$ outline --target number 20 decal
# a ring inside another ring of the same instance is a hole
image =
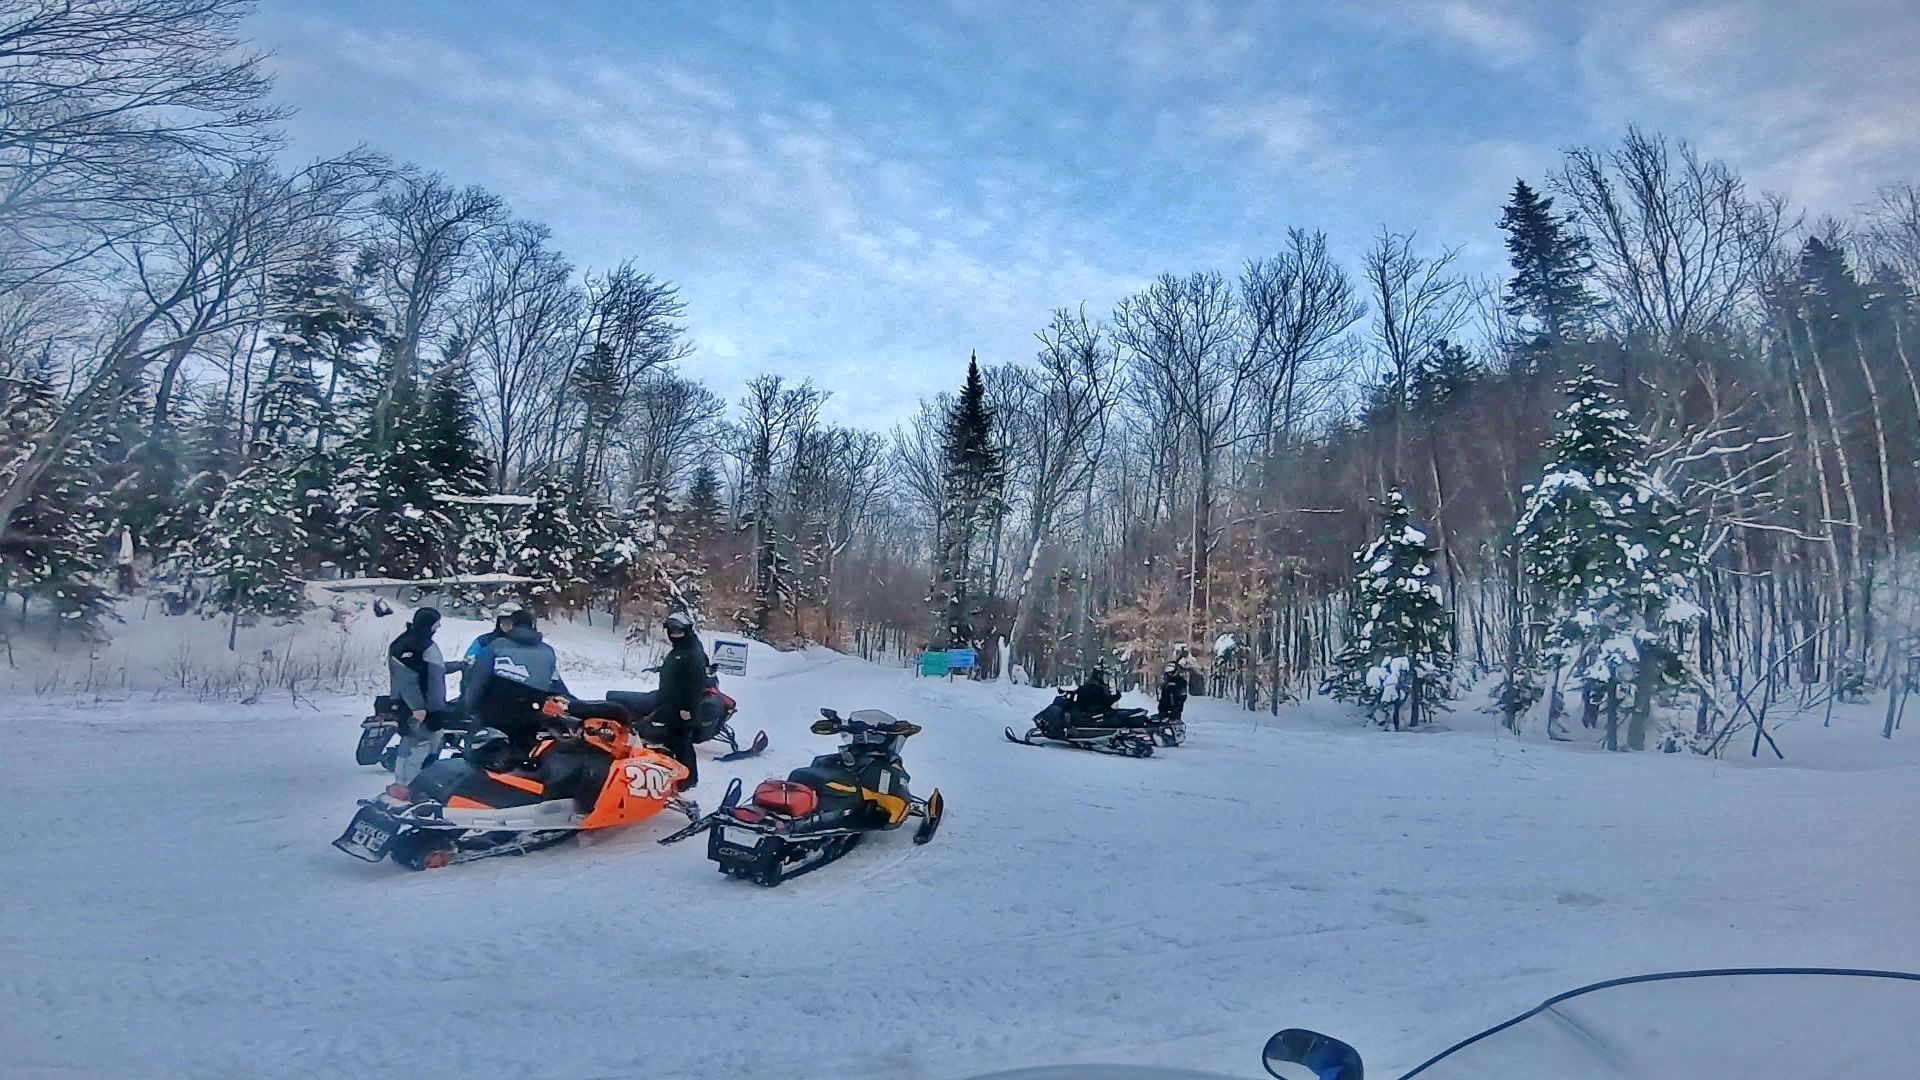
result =
[[[672,773],[668,768],[649,762],[630,762],[626,766],[629,793],[635,797],[653,799],[663,799],[669,795],[672,787]]]

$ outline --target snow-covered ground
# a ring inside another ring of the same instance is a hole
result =
[[[1616,755],[1501,738],[1462,715],[1454,732],[1396,735],[1359,729],[1338,711],[1314,705],[1267,718],[1196,700],[1190,745],[1141,761],[1011,746],[999,734],[1044,705],[1044,690],[929,681],[820,650],[781,655],[755,645],[750,676],[730,681],[744,728],[766,727],[774,743],[763,759],[704,767],[700,796],[803,763],[828,742],[805,732],[818,706],[885,708],[926,727],[906,748],[917,791],[942,787],[949,816],[931,846],[890,834],[818,873],[767,891],[720,878],[697,842],[661,849],[666,819],[588,844],[421,874],[355,862],[328,845],[383,774],[351,762],[364,697],[315,693],[231,703],[97,689],[80,704],[28,693],[0,721],[12,773],[0,797],[0,1074],[9,1077],[209,1077],[948,1078],[1028,1064],[1101,1061],[1180,1065],[1256,1077],[1262,1040],[1279,1025],[1315,1026],[1360,1044],[1383,1075],[1560,990],[1656,968],[1776,964],[1920,968],[1920,847],[1911,819],[1920,779],[1920,728],[1884,743],[1866,706],[1785,728],[1786,763],[1765,768],[1680,755]],[[632,651],[600,632],[564,625],[555,634],[578,690],[650,685]],[[361,644],[398,627],[390,618],[349,632]],[[472,625],[442,634],[452,653]]]

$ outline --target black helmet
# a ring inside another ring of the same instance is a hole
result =
[[[675,612],[668,615],[662,623],[669,638],[691,633],[693,628],[691,620],[684,614],[680,612]]]
[[[484,770],[495,771],[510,767],[510,739],[504,732],[496,728],[487,727],[472,731],[465,738],[462,750],[462,755],[474,765]]]

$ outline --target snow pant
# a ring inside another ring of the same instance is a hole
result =
[[[465,715],[452,709],[430,713],[429,721],[431,728],[414,722],[410,715],[401,722],[401,734],[394,757],[393,772],[396,782],[404,784],[410,782],[444,745],[457,739],[465,724]]]
[[[681,787],[691,789],[698,781],[698,766],[695,752],[694,731],[695,721],[681,718],[676,710],[663,709],[654,714],[653,720],[664,727],[666,735],[664,746],[668,753],[688,769],[689,776]]]

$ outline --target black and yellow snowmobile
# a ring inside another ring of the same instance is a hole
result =
[[[854,849],[868,833],[895,830],[912,818],[921,819],[912,839],[917,845],[931,841],[942,819],[945,800],[937,788],[924,801],[911,795],[900,751],[905,740],[923,729],[878,710],[860,710],[843,719],[827,708],[810,728],[815,734],[840,736],[840,751],[816,757],[810,766],[793,770],[786,780],[764,780],[744,804],[738,778],[729,785],[718,810],[659,842],[673,843],[705,830],[709,837],[708,854],[722,873],[768,887],[826,864]]]

